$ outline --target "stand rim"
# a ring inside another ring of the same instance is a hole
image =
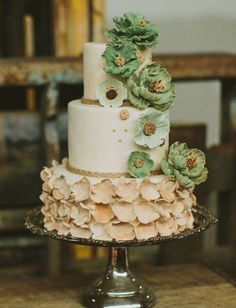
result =
[[[169,236],[159,236],[151,238],[147,240],[141,240],[115,241],[106,241],[90,239],[80,238],[75,238],[69,235],[65,236],[61,235],[58,235],[56,231],[49,231],[44,228],[43,221],[43,216],[41,212],[41,206],[35,208],[30,211],[26,214],[25,221],[25,228],[29,230],[32,233],[41,236],[73,243],[75,244],[91,246],[112,247],[133,247],[157,245],[161,243],[168,242],[175,240],[183,239],[200,233],[207,229],[218,221],[216,217],[210,213],[207,209],[199,205],[197,205],[192,208],[194,219],[194,229],[187,229],[177,234]]]

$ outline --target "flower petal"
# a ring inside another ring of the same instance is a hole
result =
[[[157,200],[160,196],[160,194],[157,189],[157,185],[152,183],[151,183],[149,179],[144,179],[146,180],[143,180],[140,186],[140,190],[141,192],[142,198],[148,201],[155,200]]]
[[[105,224],[109,222],[114,216],[114,214],[110,206],[108,205],[100,204],[96,204],[95,206],[95,210],[92,211],[92,214],[97,223],[101,223]]]
[[[119,181],[116,187],[116,194],[120,197],[122,201],[128,202],[132,202],[138,198],[139,196],[139,191],[137,185],[137,183],[135,179],[128,179],[128,180],[124,178]]]
[[[134,229],[132,225],[128,223],[120,223],[118,224],[108,224],[108,232],[111,238],[116,239],[114,240],[120,241],[125,240],[125,241],[129,240],[133,240],[135,237]]]
[[[137,218],[141,223],[146,224],[150,223],[154,221],[159,218],[160,214],[157,211],[154,204],[150,202],[149,202],[142,201],[137,204],[134,205],[134,209],[137,216]]]
[[[157,229],[154,223],[151,223],[147,224],[139,224],[135,227],[135,231],[136,237],[138,240],[146,240],[150,238],[158,236],[157,235]]]
[[[170,236],[172,234],[172,230],[171,228],[174,224],[174,219],[170,218],[167,220],[165,220],[161,219],[156,222],[156,225],[158,233],[162,236]]]
[[[71,235],[76,238],[82,238],[89,239],[92,235],[91,229],[90,231],[89,229],[80,227],[73,224],[72,224],[69,232],[70,232]]]
[[[87,178],[84,177],[79,181],[73,184],[71,188],[72,194],[74,197],[76,202],[81,201],[87,200],[90,196],[90,183]]]
[[[91,213],[87,210],[81,207],[77,208],[79,209],[78,213],[76,213],[77,215],[74,219],[73,221],[75,225],[80,226],[81,226],[89,222],[91,218]]]
[[[91,198],[94,202],[99,203],[107,204],[112,202],[115,195],[115,188],[110,180],[103,180],[99,183],[91,186]]]
[[[96,240],[100,240],[109,241],[113,239],[108,235],[108,234],[106,226],[103,224],[96,223],[92,223],[91,225],[90,223],[90,228],[93,234],[92,233],[92,238]]]
[[[133,204],[127,202],[117,201],[111,204],[111,206],[113,212],[118,219],[122,222],[128,222],[133,221],[136,217],[136,215],[134,211],[134,207]]]

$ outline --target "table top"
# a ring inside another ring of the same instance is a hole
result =
[[[143,278],[155,292],[157,297],[157,303],[155,307],[170,308],[196,308],[235,307],[236,299],[236,287],[223,277],[205,266],[200,264],[193,264],[157,267],[150,266],[141,263],[139,267],[133,272]],[[79,302],[83,292],[93,280],[98,278],[102,267],[97,265],[93,265],[91,260],[91,266],[83,268],[71,275],[62,275],[57,278],[35,277],[31,278],[27,277],[20,277],[14,278],[0,277],[0,307],[9,308],[46,308],[50,307],[65,308],[73,308],[84,307]]]

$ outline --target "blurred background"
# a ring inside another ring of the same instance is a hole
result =
[[[26,211],[38,205],[41,188],[39,173],[43,165],[49,165],[52,159],[59,160],[67,155],[67,116],[66,112],[68,101],[83,96],[82,45],[88,41],[104,41],[103,33],[106,26],[112,26],[112,17],[128,11],[140,12],[157,25],[159,30],[159,43],[155,53],[155,59],[168,69],[176,84],[177,96],[175,105],[171,111],[171,141],[180,140],[206,151],[210,173],[208,182],[197,190],[198,201],[218,216],[219,222],[215,227],[194,238],[155,247],[131,249],[131,257],[134,261],[156,264],[169,264],[193,262],[204,262],[236,278],[236,201],[235,168],[236,96],[236,2],[232,0],[181,0],[177,1],[145,0],[106,0],[0,0],[0,197],[0,272],[9,275],[14,275],[22,273],[32,275],[55,275],[81,267],[95,258],[103,263],[107,254],[106,249],[68,245],[31,235],[24,228],[24,218]]]

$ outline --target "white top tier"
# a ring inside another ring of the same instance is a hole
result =
[[[103,69],[107,63],[103,60],[102,55],[106,48],[106,43],[101,43],[89,42],[84,44],[83,51],[83,66],[84,88],[84,97],[87,99],[96,100],[96,94],[95,96],[96,89],[98,85],[101,81],[110,78],[121,79],[117,76],[105,73]],[[143,51],[145,59],[143,65],[140,65],[139,70],[146,64],[151,62],[151,55],[152,57],[151,49],[146,49]],[[125,82],[123,79],[122,81],[125,86]]]
[[[101,81],[110,77],[110,75],[106,73],[105,73],[103,69],[106,63],[101,57],[104,51],[105,51],[106,45],[105,43],[98,43],[90,42],[84,44],[83,57],[83,67],[84,89],[84,96],[85,98],[95,100],[96,98],[95,94],[96,88]]]

